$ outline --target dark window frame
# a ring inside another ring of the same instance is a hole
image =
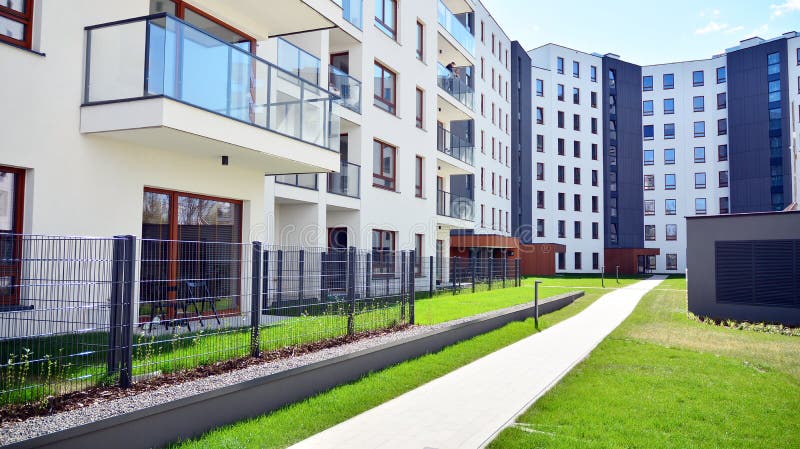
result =
[[[381,4],[381,9],[380,11],[376,8],[374,19],[378,28],[389,37],[396,41],[397,39],[397,23],[398,19],[397,14],[398,7],[396,0],[380,0]],[[392,25],[385,23],[386,6],[386,2],[391,2],[393,9],[392,17],[393,21]],[[383,17],[378,16],[379,12]]]
[[[397,147],[391,145],[378,139],[373,139],[373,153],[375,150],[374,144],[380,145],[380,158],[381,162],[380,173],[376,173],[376,167],[373,166],[373,187],[389,191],[396,191],[397,185]],[[392,176],[388,177],[383,174],[383,159],[387,150],[392,150]],[[388,186],[375,183],[375,178],[385,181],[391,185]]]
[[[382,110],[393,115],[397,115],[397,73],[377,61],[374,61],[374,67],[380,69],[382,73],[381,80],[380,96],[377,91],[374,94],[374,101],[383,105],[389,109],[385,109],[378,105],[374,105]],[[391,88],[392,96],[392,102],[385,100],[382,95],[385,90],[385,74],[387,73],[392,74],[391,78],[392,84]]]
[[[24,30],[23,40],[18,40],[6,35],[0,34],[0,41],[31,50],[32,48],[34,17],[34,0],[24,0],[24,14],[9,7],[0,6],[0,17],[21,24]]]

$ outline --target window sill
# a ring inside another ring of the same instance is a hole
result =
[[[29,311],[34,309],[34,305],[26,306],[21,306],[18,305],[14,306],[0,306],[0,313],[5,312],[12,312]]]
[[[38,56],[44,57],[47,55],[44,53],[40,52],[27,48],[23,46],[2,40],[0,40],[0,44],[4,44],[6,45],[17,49],[28,53],[31,53]]]

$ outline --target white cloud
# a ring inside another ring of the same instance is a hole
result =
[[[724,31],[726,34],[730,34],[737,33],[745,29],[745,27],[741,25],[737,26],[731,27]]]
[[[771,4],[770,8],[772,11],[772,18],[780,17],[790,13],[800,11],[800,0],[786,0],[781,4]]]
[[[711,33],[720,32],[729,29],[729,25],[725,23],[719,23],[712,20],[705,27],[699,28],[695,30],[695,34],[700,35]]]

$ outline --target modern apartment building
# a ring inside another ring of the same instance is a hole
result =
[[[618,265],[624,271],[683,272],[686,268],[686,216],[782,210],[797,201],[797,142],[791,139],[800,114],[797,98],[800,93],[800,37],[794,32],[769,40],[752,38],[709,59],[639,67],[613,54],[588,54],[551,44],[530,51],[531,65],[532,156],[519,171],[531,170],[533,180],[520,184],[521,203],[530,204],[530,214],[521,215],[520,226],[529,226],[532,232],[518,234],[524,241],[565,243],[567,252],[558,254],[558,270],[572,272],[597,270],[598,264],[586,265],[587,252],[610,272]],[[599,222],[601,241],[587,240],[586,222]],[[583,198],[599,196],[600,217],[587,211]],[[599,158],[578,150],[599,142]],[[575,182],[575,175],[591,170],[593,182]],[[602,124],[584,126],[596,116]]]

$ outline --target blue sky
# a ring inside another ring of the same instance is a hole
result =
[[[671,0],[667,1],[615,0],[604,2],[592,0],[553,1],[549,0],[481,0],[512,39],[520,41],[526,50],[551,42],[591,53],[617,53],[625,60],[642,65],[707,58],[737,44],[740,40],[757,35],[763,38],[771,38],[788,31],[800,31],[800,0],[745,0],[725,1]]]

